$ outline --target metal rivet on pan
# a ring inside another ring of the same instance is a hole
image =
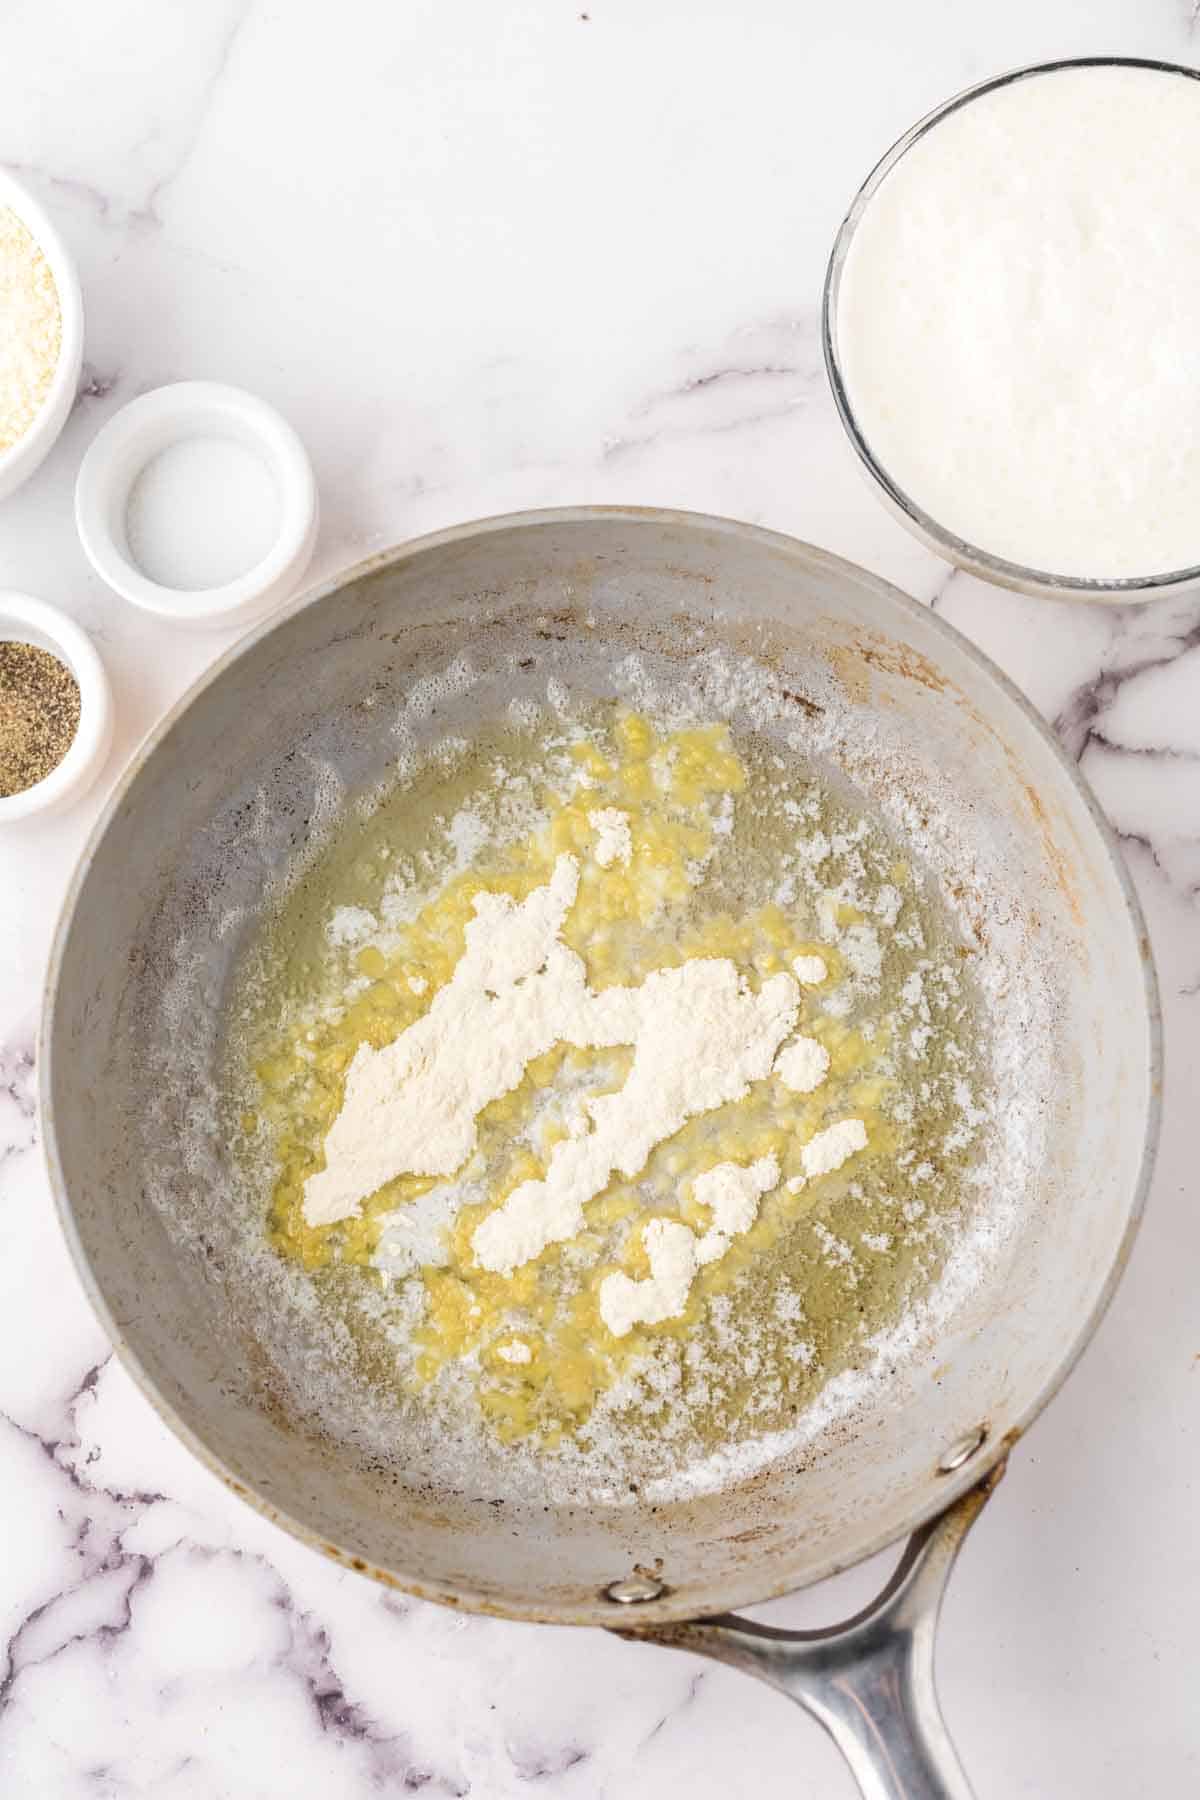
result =
[[[982,1448],[988,1437],[988,1429],[986,1425],[980,1425],[951,1444],[943,1454],[938,1463],[939,1473],[949,1474],[959,1469]]]
[[[666,1590],[666,1584],[654,1577],[643,1573],[636,1574],[613,1581],[603,1590],[604,1598],[619,1605],[629,1605],[651,1601],[660,1598]]]

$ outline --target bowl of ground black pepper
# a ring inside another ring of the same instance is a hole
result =
[[[0,591],[0,825],[59,808],[80,797],[99,772],[111,744],[113,716],[110,689],[102,663],[87,634],[54,607],[24,594]]]

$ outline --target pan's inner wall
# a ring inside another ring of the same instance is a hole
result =
[[[92,1277],[142,1374],[231,1475],[334,1548],[439,1597],[553,1618],[607,1618],[597,1591],[635,1565],[660,1567],[673,1592],[658,1612],[698,1613],[811,1579],[903,1530],[912,1513],[946,1499],[938,1452],[981,1423],[995,1444],[1028,1412],[1102,1290],[1128,1222],[1147,1106],[1145,990],[1123,892],[1085,807],[1038,730],[971,656],[864,573],[768,535],[693,520],[578,515],[486,528],[401,556],[285,620],[230,663],[173,725],[121,797],[83,881],[64,947],[49,1047],[48,1135]],[[254,1328],[255,1312],[286,1297],[246,1292],[244,1271],[227,1255],[215,1209],[230,1169],[213,1120],[223,1007],[238,949],[337,813],[383,779],[401,744],[382,719],[420,742],[471,729],[517,697],[542,698],[550,675],[601,696],[647,680],[664,693],[688,689],[711,716],[762,724],[838,765],[900,831],[919,835],[973,943],[997,1018],[1006,1020],[995,1075],[1038,1157],[1003,1167],[984,1233],[949,1282],[938,1324],[897,1344],[888,1370],[780,1461],[732,1491],[649,1510],[541,1505],[484,1491],[466,1468],[458,1491],[423,1480],[415,1448],[382,1448],[366,1399],[350,1391],[316,1423],[302,1397],[325,1376],[315,1321],[294,1310],[285,1364]]]

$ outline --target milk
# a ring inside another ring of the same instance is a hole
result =
[[[901,157],[866,204],[844,260],[835,321],[838,360],[852,413],[875,460],[903,493],[941,527],[987,553],[1053,575],[1109,580],[1165,574],[1200,563],[1200,82],[1175,73],[1127,67],[1082,67],[1032,75],[986,93],[945,116]]]

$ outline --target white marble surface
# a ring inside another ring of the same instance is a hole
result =
[[[1006,6],[723,4],[716,0],[299,0],[40,2],[3,9],[0,158],[39,192],[79,257],[88,313],[86,385],[49,464],[0,514],[0,581],[58,601],[95,634],[116,685],[120,738],[98,795],[56,823],[8,829],[0,848],[0,1787],[15,1800],[194,1800],[392,1794],[707,1800],[768,1790],[838,1800],[852,1785],[816,1727],[745,1677],[603,1637],[472,1620],[389,1596],[275,1533],[190,1461],[131,1388],[84,1303],[57,1233],[36,1142],[33,1065],[38,988],[57,903],[89,819],[134,741],[225,641],[176,634],[125,607],[87,571],[72,528],[71,489],[82,449],[118,404],[163,381],[205,376],[249,385],[283,407],[312,447],[325,507],[317,573],[433,526],[509,508],[580,500],[667,503],[760,520],[858,559],[935,605],[997,658],[1057,724],[1121,835],[1150,918],[1166,1004],[1169,1066],[1165,1139],[1146,1226],[1118,1300],[1079,1372],[1026,1443],[964,1556],[946,1607],[939,1664],[945,1708],[981,1796],[1100,1800],[1195,1791],[1200,1773],[1194,1618],[1199,1597],[1200,1335],[1193,1135],[1200,1027],[1200,600],[1109,612],[1024,602],[948,572],[877,508],[841,439],[822,371],[816,330],[823,263],[844,204],[874,158],[910,120],[953,89],[1014,63],[1099,50],[1200,59],[1198,8],[1187,0],[1008,0]],[[816,1622],[866,1594],[869,1570],[774,1612]]]

